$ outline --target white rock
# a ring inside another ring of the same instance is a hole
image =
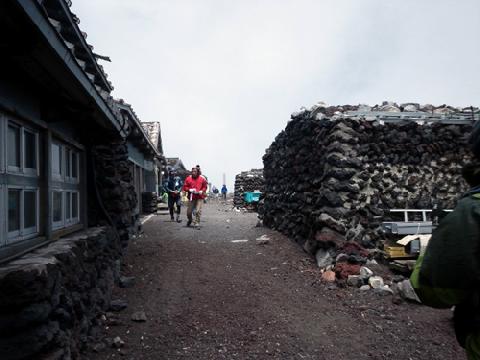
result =
[[[421,303],[421,302],[414,290],[411,284],[409,279],[407,279],[397,283],[397,288],[400,295],[404,299],[416,302]]]
[[[365,291],[370,290],[370,286],[368,285],[364,285],[359,288],[361,291]]]
[[[363,281],[361,277],[358,275],[349,275],[347,279],[347,284],[350,286],[355,287],[359,287],[363,285]]]
[[[375,289],[376,288],[380,288],[384,286],[384,282],[382,278],[379,276],[371,276],[368,280],[370,286]]]
[[[433,113],[434,112],[436,114],[448,114],[453,112],[455,111],[450,108],[446,107],[441,107],[443,108],[434,109]]]
[[[366,112],[367,111],[371,111],[371,106],[364,104],[360,104],[358,108],[358,111],[362,111]]]
[[[319,268],[324,268],[332,264],[334,260],[331,254],[327,251],[323,249],[318,249],[315,256],[316,258],[317,264]]]
[[[389,112],[400,112],[400,109],[397,107],[393,105],[389,104],[381,106],[379,108],[380,111]]]
[[[415,105],[411,104],[409,104],[405,106],[404,109],[405,112],[414,112],[418,111],[418,109]]]
[[[394,293],[392,289],[387,286],[389,285],[383,285],[383,286],[376,288],[374,288],[375,293],[376,293],[380,295],[392,295]]]
[[[270,237],[269,239],[268,235],[265,234],[256,239],[256,243],[259,245],[264,245],[269,243],[270,241]]]
[[[118,336],[113,339],[112,346],[116,348],[120,348],[124,346],[125,342],[124,344],[124,341]]]
[[[368,268],[364,266],[363,265],[360,269],[360,276],[363,278],[367,278],[367,279],[373,276],[373,271]]]

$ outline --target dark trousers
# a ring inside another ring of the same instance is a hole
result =
[[[174,216],[174,206],[176,205],[177,208],[176,211],[177,214],[180,215],[181,209],[181,199],[180,195],[168,194],[168,206],[171,218],[175,217]]]

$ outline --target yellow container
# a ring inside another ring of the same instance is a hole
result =
[[[393,259],[396,258],[402,258],[411,259],[416,257],[417,256],[406,253],[405,248],[402,246],[386,246],[385,250],[389,258]]]

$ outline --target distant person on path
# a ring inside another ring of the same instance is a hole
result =
[[[218,188],[214,185],[212,185],[211,192],[213,193],[213,197],[216,199],[218,199],[219,193],[219,192]]]
[[[181,208],[181,192],[183,184],[180,178],[175,173],[172,169],[169,173],[169,177],[165,185],[165,190],[168,194],[168,205],[170,216],[172,221],[176,220],[177,222],[181,222],[180,218]],[[176,219],[174,219],[174,208],[176,204]]]
[[[192,169],[191,175],[186,178],[183,188],[183,191],[187,192],[188,198],[189,199],[187,211],[187,217],[188,219],[187,226],[191,226],[193,219],[192,215],[195,210],[195,220],[193,224],[195,228],[199,228],[200,221],[201,215],[201,211],[207,188],[207,182],[205,178],[199,174],[199,170],[196,167]]]
[[[222,187],[221,191],[222,197],[223,200],[226,201],[227,192],[228,192],[226,185],[224,184]]]
[[[480,121],[475,126],[470,140],[475,160],[462,169],[462,174],[471,188],[458,202],[456,208],[439,222],[438,226],[434,231],[424,254],[419,257],[415,265],[410,281],[418,296],[425,305],[437,308],[450,308],[454,306],[454,325],[457,339],[461,346],[465,348],[469,360],[480,359]]]

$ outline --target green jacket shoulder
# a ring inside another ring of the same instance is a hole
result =
[[[449,307],[460,303],[473,289],[477,289],[480,283],[480,193],[468,194],[460,200],[455,210],[445,217],[434,232],[425,252],[418,260],[411,278],[411,282],[422,302],[434,307]]]

